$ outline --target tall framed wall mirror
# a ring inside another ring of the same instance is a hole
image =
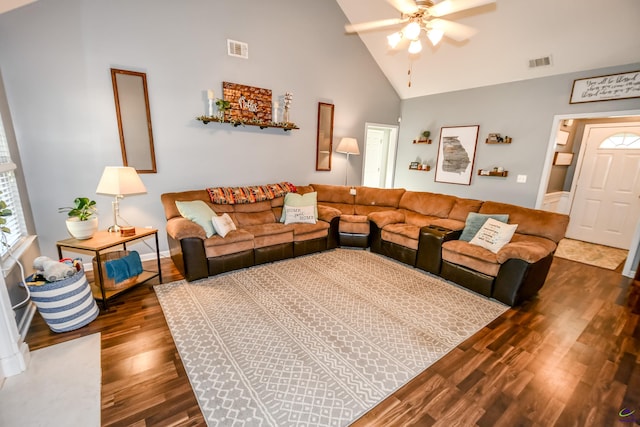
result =
[[[122,155],[123,165],[135,168],[138,173],[157,173],[156,165],[147,85],[146,73],[111,68],[111,72]]]
[[[318,119],[317,136],[316,159],[316,171],[331,171],[333,128],[334,105],[320,102],[318,105]]]

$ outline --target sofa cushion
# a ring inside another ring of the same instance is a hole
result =
[[[317,201],[326,204],[334,204],[349,205],[353,206],[355,198],[350,193],[350,187],[339,185],[315,184],[310,184],[318,194]]]
[[[219,234],[223,238],[231,231],[236,230],[235,224],[229,215],[226,213],[220,216],[215,216],[211,218],[212,222],[217,234]]]
[[[302,223],[289,225],[288,227],[292,227],[293,231],[293,239],[295,242],[327,237],[328,230],[330,226],[327,222],[323,221],[319,221],[315,224],[304,224]]]
[[[339,228],[339,232],[343,233],[360,234],[364,234],[368,235],[370,231],[370,227],[368,217],[363,215],[341,215],[340,218]]]
[[[270,208],[269,210],[257,212],[248,213],[242,212],[237,212],[233,214],[233,216],[237,222],[239,227],[244,228],[248,226],[276,223],[276,218],[272,210]]]
[[[497,276],[501,264],[497,261],[497,255],[489,250],[479,246],[470,244],[469,242],[458,240],[450,240],[442,244],[442,259],[451,263],[464,266],[468,268],[493,277]]]
[[[368,215],[369,220],[374,222],[381,229],[389,224],[395,223],[399,223],[404,222],[405,218],[404,210],[386,210],[388,211],[374,212]]]
[[[243,227],[244,230],[254,236],[254,248],[261,248],[274,245],[291,242],[293,241],[293,231],[292,227],[281,223],[274,222],[274,223],[258,225],[254,225]]]
[[[312,192],[304,194],[289,193],[285,196],[284,205],[285,208],[288,206],[295,207],[299,207],[312,206],[314,210],[314,219],[318,220],[317,219],[318,215],[317,206],[317,192]],[[280,222],[286,222],[286,210],[287,209],[283,209],[282,214],[280,218]]]
[[[557,247],[556,243],[549,239],[536,236],[515,233],[510,243],[504,246],[497,254],[497,261],[501,264],[512,258],[521,259],[529,263],[534,263],[546,257],[555,251]]]
[[[454,219],[443,218],[439,218],[432,221],[431,225],[444,228],[455,231],[463,230],[465,223],[466,222]]]
[[[481,214],[471,212],[473,213],[469,213],[466,219],[464,228],[461,235],[459,239],[465,241],[471,241],[472,239],[482,227],[489,218],[500,221],[504,223],[507,223],[509,219],[509,214]]]
[[[497,252],[510,241],[516,230],[518,225],[516,224],[508,224],[489,217],[469,243],[483,247],[495,253],[499,253]]]
[[[457,197],[453,196],[426,192],[420,192],[406,191],[403,195],[399,203],[399,208],[416,212],[421,214],[443,218],[447,218],[455,203]]]
[[[207,238],[216,233],[212,223],[212,217],[217,215],[216,214],[207,203],[201,200],[196,200],[192,201],[175,201],[176,206],[181,215],[185,218],[201,226],[205,230],[205,234]]]
[[[252,250],[254,247],[254,236],[246,230],[240,229],[231,231],[223,238],[219,235],[215,235],[209,238],[204,241],[205,249],[205,253],[208,258],[236,253],[248,250]]]
[[[564,237],[569,220],[569,215],[528,208],[497,202],[485,201],[479,211],[479,213],[508,213],[510,222],[519,224],[517,233],[544,237],[557,243]]]
[[[414,250],[418,250],[418,246],[420,231],[420,227],[404,223],[398,223],[394,224],[389,224],[382,229],[381,236],[382,240],[389,241]]]
[[[483,203],[483,202],[479,200],[460,198],[456,198],[455,202],[450,212],[449,211],[448,219],[458,220],[463,222],[466,221],[468,214],[472,212],[478,212]]]
[[[405,193],[406,189],[384,189],[359,186],[361,187],[356,187],[356,193],[354,201],[354,205],[368,206],[372,206],[397,208],[399,204],[401,197]]]
[[[430,215],[426,215],[412,211],[404,210],[404,214],[405,218],[404,222],[408,224],[413,226],[422,227],[430,225],[440,217]]]

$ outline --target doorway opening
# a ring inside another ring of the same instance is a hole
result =
[[[380,188],[393,188],[396,160],[397,144],[398,126],[372,123],[366,123],[363,165],[363,174],[362,181],[364,186]]]
[[[631,122],[640,121],[640,110],[606,112],[570,115],[559,115],[555,116],[548,145],[547,154],[536,202],[536,208],[569,214],[574,224],[570,224],[572,238],[594,243],[601,243],[593,239],[585,229],[583,234],[579,227],[575,227],[575,221],[580,221],[575,214],[580,210],[579,204],[576,200],[577,189],[591,185],[598,177],[603,183],[606,179],[596,176],[586,168],[580,173],[581,166],[598,161],[596,150],[587,151],[586,137],[588,137],[589,130],[595,126],[604,126],[613,128],[617,125],[626,126]],[[622,274],[632,278],[640,260],[640,218],[633,218],[631,222],[623,232],[631,236],[630,243],[627,248],[629,252]],[[557,164],[557,153],[566,153],[572,155],[573,160],[567,165]],[[597,173],[601,173],[604,168],[598,166]],[[635,193],[635,203],[640,203]]]

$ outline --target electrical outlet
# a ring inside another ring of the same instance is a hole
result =
[[[350,194],[354,196],[356,195],[356,189],[354,188],[350,188]]]
[[[517,175],[517,183],[526,183],[527,179],[527,175]]]

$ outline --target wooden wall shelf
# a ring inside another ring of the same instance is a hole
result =
[[[286,132],[295,129],[300,129],[294,123],[286,122],[251,122],[231,120],[221,120],[218,118],[210,116],[200,116],[195,119],[201,121],[205,124],[211,122],[224,123],[232,125],[233,127],[244,126],[253,126],[260,127],[260,129],[271,128],[275,128],[282,129]]]
[[[431,168],[430,166],[427,166],[425,170],[425,168],[421,168],[421,169],[409,167],[409,170],[419,171],[424,172],[428,172],[432,169]]]
[[[421,140],[417,139],[419,140],[413,140],[413,144],[432,144],[432,140],[430,139],[425,140]]]
[[[484,176],[503,177],[507,177],[508,175],[508,171],[496,172],[498,171],[488,170],[490,171],[480,169],[479,171],[478,169],[478,175],[480,176]]]

